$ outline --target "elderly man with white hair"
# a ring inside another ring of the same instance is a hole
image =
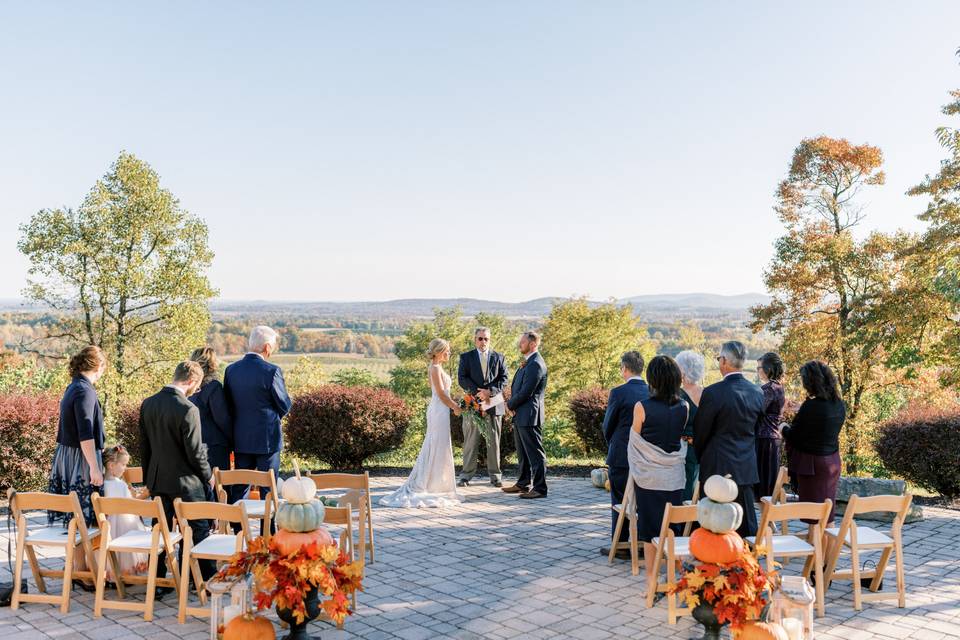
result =
[[[278,474],[282,447],[281,420],[291,408],[291,401],[286,389],[281,368],[267,361],[277,349],[278,335],[271,327],[257,325],[251,332],[248,343],[248,351],[243,358],[227,367],[224,377],[224,390],[234,421],[235,466],[239,469],[273,470]],[[231,503],[244,496],[231,493]]]

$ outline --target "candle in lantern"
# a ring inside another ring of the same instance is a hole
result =
[[[785,618],[781,620],[781,624],[788,636],[789,640],[804,640],[803,631],[803,622],[795,618]]]

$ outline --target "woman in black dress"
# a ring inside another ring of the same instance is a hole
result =
[[[757,426],[756,439],[756,450],[759,481],[754,488],[754,495],[759,501],[760,497],[772,495],[781,463],[782,443],[780,429],[785,398],[782,382],[784,367],[781,357],[776,352],[768,352],[757,360],[757,372],[761,382],[764,399],[764,414]]]
[[[845,405],[840,395],[836,376],[824,362],[812,361],[803,365],[800,370],[801,378],[807,397],[799,409],[791,425],[784,427],[783,432],[788,447],[788,466],[791,476],[791,483],[796,487],[800,502],[822,502],[826,499],[833,501],[828,522],[833,523],[837,488],[841,470],[841,461],[839,453],[839,433],[845,421]]]
[[[631,477],[636,486],[635,491],[637,507],[637,538],[643,542],[644,559],[649,586],[653,584],[652,577],[656,550],[651,541],[655,537],[659,536],[666,504],[682,505],[685,480],[686,443],[682,442],[682,433],[688,417],[688,404],[679,397],[682,375],[676,362],[668,356],[655,356],[647,367],[647,379],[651,396],[635,405],[628,452]]]
[[[69,369],[72,380],[65,391],[60,404],[60,413],[56,448],[54,454],[48,488],[49,493],[67,495],[72,491],[76,492],[87,527],[96,527],[96,518],[92,507],[91,494],[103,485],[101,452],[104,446],[105,435],[102,409],[94,386],[102,376],[106,368],[107,361],[101,349],[95,346],[88,346],[72,357],[69,364]],[[48,523],[63,519],[64,527],[69,523],[70,515],[57,512],[48,512]]]
[[[222,470],[230,470],[230,455],[233,450],[233,421],[225,398],[223,385],[218,378],[219,362],[211,346],[195,349],[191,356],[191,360],[199,364],[204,372],[204,378],[198,391],[188,399],[198,408],[200,414],[203,443],[207,446],[208,461],[211,468],[216,467]]]

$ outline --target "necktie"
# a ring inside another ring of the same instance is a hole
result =
[[[488,362],[487,358],[487,354],[484,352],[480,352],[480,358],[482,374],[485,380],[487,374]]]

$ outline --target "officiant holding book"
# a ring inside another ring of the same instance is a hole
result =
[[[479,443],[481,434],[486,444],[486,459],[490,482],[495,487],[502,487],[502,476],[500,466],[500,440],[503,417],[505,410],[502,393],[508,379],[504,356],[490,349],[490,329],[479,326],[475,331],[476,349],[460,354],[458,370],[458,383],[464,392],[474,396],[483,407],[490,406],[479,416],[471,412],[463,412],[463,464],[458,486],[466,486],[476,473]]]

